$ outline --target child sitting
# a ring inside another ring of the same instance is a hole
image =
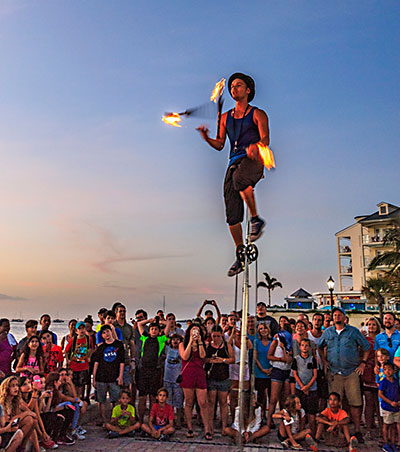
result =
[[[173,426],[174,416],[173,408],[167,403],[168,397],[168,390],[164,388],[160,388],[157,392],[157,402],[153,404],[150,414],[148,424],[142,424],[142,430],[156,439],[163,441],[168,441],[170,436],[174,433],[175,430]]]
[[[305,421],[306,419],[305,412],[301,405],[299,397],[290,394],[286,399],[285,404],[285,409],[278,413],[272,415],[273,419],[282,419],[278,432],[278,438],[283,446],[287,449],[291,448],[296,449],[302,449],[302,446],[296,441],[305,439],[309,447],[315,452],[318,450],[314,441],[311,436],[311,429],[305,427]]]
[[[381,412],[383,419],[383,433],[384,445],[382,450],[390,452],[398,449],[394,447],[395,440],[395,433],[391,426],[396,426],[399,437],[400,439],[400,417],[399,408],[400,404],[399,397],[399,383],[398,379],[394,377],[394,365],[390,362],[386,362],[383,366],[384,378],[379,384],[379,395],[381,407]]]
[[[122,390],[119,397],[119,402],[113,409],[110,423],[106,423],[106,428],[108,431],[108,438],[117,438],[121,436],[125,436],[133,437],[136,431],[140,429],[140,423],[136,421],[135,414],[135,408],[129,404],[131,397],[130,391]]]
[[[270,429],[268,426],[261,427],[262,421],[262,408],[258,405],[256,396],[254,396],[251,409],[250,408],[250,400],[248,395],[244,393],[244,428],[241,432],[243,442],[248,443],[262,437],[269,433]],[[235,409],[235,415],[234,422],[231,427],[227,427],[223,433],[223,434],[231,437],[238,441],[238,437],[240,428],[240,410],[238,405]]]
[[[322,411],[317,417],[317,424],[318,424],[316,436],[317,442],[321,437],[326,427],[326,431],[329,435],[326,444],[331,446],[342,447],[347,444],[349,444],[351,452],[355,452],[358,443],[356,437],[350,437],[348,425],[350,421],[347,412],[340,408],[340,395],[333,391],[329,396],[328,401],[329,407]]]

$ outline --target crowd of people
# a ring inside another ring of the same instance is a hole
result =
[[[193,320],[178,325],[175,314],[158,311],[153,318],[143,309],[136,310],[134,319],[128,320],[126,307],[120,302],[98,311],[99,322],[95,329],[91,315],[82,321],[70,320],[68,334],[60,339],[51,329],[51,317],[45,313],[39,320],[28,320],[25,325],[26,336],[17,342],[11,333],[9,319],[0,319],[0,449],[8,452],[23,451],[28,447],[35,452],[57,448],[59,444],[70,445],[85,438],[86,432],[80,422],[89,404],[98,403],[99,422],[108,438],[142,435],[167,442],[176,429],[185,428],[187,438],[195,437],[194,418],[202,424],[205,440],[212,440],[216,430],[236,441],[241,437],[244,443],[257,442],[266,435],[276,435],[285,448],[318,450],[321,440],[327,445],[347,447],[354,452],[364,440],[360,425],[364,420],[369,438],[382,436],[382,449],[387,452],[395,452],[400,442],[400,407],[398,369],[400,365],[400,340],[399,323],[391,311],[384,315],[383,324],[375,317],[367,318],[360,328],[349,325],[349,319],[339,306],[330,313],[315,312],[310,319],[306,313],[299,313],[296,319],[281,315],[278,321],[268,314],[265,303],[258,302],[256,315],[247,317],[247,334],[242,335],[240,313],[221,314],[215,300],[205,300]],[[239,374],[241,349],[246,346],[244,389],[242,396],[244,425],[240,422],[239,397]]]

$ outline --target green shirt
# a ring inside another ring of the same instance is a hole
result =
[[[112,415],[112,419],[116,419],[119,418],[117,422],[119,427],[124,428],[131,425],[130,421],[130,417],[125,415],[121,416],[122,411],[120,403],[113,408]],[[129,413],[131,413],[132,417],[135,417],[135,408],[131,405],[129,403],[126,409]]]

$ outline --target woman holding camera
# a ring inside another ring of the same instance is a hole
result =
[[[179,352],[182,359],[182,363],[181,380],[180,385],[183,389],[185,401],[185,406],[184,410],[188,431],[186,437],[193,438],[192,412],[194,401],[196,396],[199,406],[205,430],[205,439],[211,440],[212,436],[208,429],[207,389],[206,374],[204,368],[204,363],[206,355],[203,330],[198,323],[192,323],[185,333],[184,341],[179,346]]]
[[[235,361],[233,350],[231,345],[225,342],[222,329],[218,324],[212,328],[211,335],[211,341],[207,347],[206,352],[206,368],[208,396],[208,419],[209,423],[208,430],[212,436],[214,429],[214,413],[217,395],[220,408],[223,435],[227,426],[228,416],[228,411],[227,398],[230,387],[229,372],[229,364],[233,364]]]

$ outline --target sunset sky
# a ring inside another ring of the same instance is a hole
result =
[[[353,216],[372,213],[381,200],[400,205],[400,104],[400,3],[396,1],[255,1],[249,2],[223,1],[34,1],[4,0],[0,2],[0,166],[1,220],[0,301],[3,316],[34,317],[45,311],[66,319],[73,315],[81,317],[120,299],[127,305],[130,317],[141,306],[153,314],[166,296],[166,308],[181,317],[191,316],[205,298],[215,298],[223,311],[231,310],[235,283],[225,275],[234,259],[233,245],[225,223],[222,194],[222,184],[230,146],[219,153],[206,146],[194,128],[206,123],[215,134],[215,119],[192,118],[182,121],[183,128],[174,128],[160,122],[164,111],[181,111],[208,101],[214,82],[239,70],[254,76],[257,91],[253,104],[265,110],[270,117],[271,143],[278,168],[257,185],[256,192],[260,213],[269,224],[259,243],[259,271],[273,274],[284,286],[273,293],[273,303],[282,303],[284,297],[301,287],[311,292],[325,290],[329,274],[337,280],[335,232],[353,223]],[[234,105],[226,91],[224,110]],[[260,290],[259,296],[266,300],[267,294]]]

